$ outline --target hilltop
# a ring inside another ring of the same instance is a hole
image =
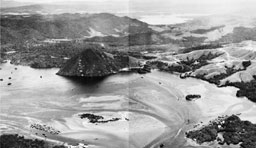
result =
[[[138,65],[138,61],[134,58],[128,56],[122,55],[113,55],[109,53],[107,53],[95,48],[88,48],[83,51],[79,54],[73,57],[65,63],[65,65],[58,71],[58,75],[74,77],[104,77],[113,74],[117,73],[123,68],[125,68],[133,65],[136,66]]]

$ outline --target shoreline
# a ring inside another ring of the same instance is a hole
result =
[[[208,85],[209,84],[208,82],[203,80],[192,78],[186,78],[192,80],[192,83],[195,83],[199,80],[200,84],[201,85],[197,85],[196,87],[192,84],[189,89],[184,89],[183,90],[182,85],[185,86],[187,85],[185,83],[180,86],[176,89],[181,90],[182,94],[178,94],[182,97],[186,96],[186,94],[195,93],[196,90],[198,94],[199,93],[202,93],[203,98],[196,100],[192,102],[191,103],[196,104],[201,110],[201,112],[207,112],[207,107],[203,108],[200,108],[200,102],[201,102],[201,107],[204,106],[206,105],[204,104],[210,105],[210,103],[206,101],[210,101],[209,100],[203,101],[200,100],[205,99],[205,95],[207,94],[207,87],[206,89],[204,85]],[[167,72],[155,71],[156,70],[152,71],[152,74],[146,75],[148,74],[144,75],[135,74],[137,78],[143,77],[147,79],[151,80],[152,77],[150,76],[155,76],[156,73],[159,74],[163,75],[171,79],[169,79],[171,86],[174,86],[174,84],[172,84],[172,80],[175,83],[183,82],[187,82],[187,81],[180,78],[178,73],[171,74]],[[237,103],[239,103],[239,101],[240,99],[240,102],[249,101],[249,100],[244,98],[242,101],[241,98],[239,98],[235,97],[235,87],[225,87],[224,89],[229,90],[228,92],[230,92],[227,94],[234,94],[229,96],[231,96],[231,98],[236,98],[236,102],[237,100],[238,102],[234,103],[233,101],[233,99],[229,99],[225,98],[226,101],[223,101],[220,96],[219,101],[223,103],[219,103],[222,104],[225,102],[229,104],[229,107]],[[158,84],[158,81],[162,83],[163,84],[159,84],[160,86],[163,85],[162,89],[165,89],[165,87],[169,89],[171,89],[168,84],[167,86],[165,82],[166,78],[164,77],[154,77],[157,79],[152,79],[154,82]],[[227,92],[213,84],[210,84],[212,86],[209,86],[208,90],[212,90],[210,89],[213,88],[218,90],[222,90],[222,92]],[[178,82],[175,81],[170,78],[172,77],[176,77],[178,81]],[[223,107],[221,111],[224,112],[224,110],[228,110],[227,108],[223,109]],[[187,101],[183,100],[184,102],[189,104],[190,102],[185,102]],[[212,112],[212,114],[216,114],[218,112]],[[214,99],[214,95],[213,98],[209,98],[212,99]],[[231,103],[232,101],[234,104],[233,104]],[[254,108],[250,109],[253,110],[253,109]]]
[[[206,124],[204,125],[200,125],[197,129],[193,129],[186,132],[186,139],[187,137],[189,143],[193,145],[197,144],[202,145],[207,145],[205,144],[218,146],[225,145],[229,145],[233,147],[237,147],[239,146],[245,148],[254,148],[256,145],[255,138],[256,128],[256,124],[254,124],[247,120],[241,120],[238,115],[234,115],[226,116],[219,116],[216,118],[210,121]]]

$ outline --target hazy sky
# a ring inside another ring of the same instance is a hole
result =
[[[192,3],[200,5],[203,4],[231,4],[238,3],[242,4],[250,2],[255,4],[255,0],[117,0],[115,1],[124,2],[133,2],[135,1],[145,3],[150,3],[151,1],[155,1],[167,3],[167,4],[174,3],[181,3],[179,4],[186,3]],[[58,2],[68,1],[72,2],[81,1],[79,2],[94,1],[100,2],[107,1],[111,1],[109,0],[16,0],[14,1],[22,2],[26,2],[41,3]],[[2,0],[5,1],[10,1],[8,0]]]
[[[91,3],[96,3],[97,7],[97,3],[102,5],[107,4],[112,6],[108,9],[116,8],[123,9],[119,7],[124,7],[124,9],[128,9],[131,11],[141,11],[156,12],[179,13],[223,13],[238,12],[241,10],[251,11],[251,10],[255,11],[256,9],[256,0],[1,0],[2,2],[5,1],[14,1],[24,3],[22,2],[40,3],[44,3],[65,4],[69,4],[82,3],[85,5]]]

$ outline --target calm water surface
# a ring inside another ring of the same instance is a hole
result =
[[[1,133],[19,133],[23,134],[34,135],[41,131],[31,131],[30,125],[34,123],[39,123],[49,125],[62,132],[60,135],[47,135],[49,139],[52,139],[65,142],[78,142],[85,141],[85,143],[101,147],[154,147],[162,142],[173,147],[191,147],[184,137],[184,132],[202,119],[203,115],[196,104],[184,100],[184,90],[191,89],[200,85],[208,85],[207,83],[194,79],[182,80],[177,76],[155,71],[150,74],[145,75],[131,74],[122,74],[114,75],[102,80],[96,81],[80,81],[56,75],[57,69],[33,69],[29,67],[6,64],[1,64],[0,77],[4,80],[0,82],[1,97],[0,126]],[[103,125],[93,125],[78,117],[78,113],[92,113],[101,115],[107,118],[117,117],[122,118],[129,118],[129,121],[123,120]],[[6,84],[11,83],[11,85]]]

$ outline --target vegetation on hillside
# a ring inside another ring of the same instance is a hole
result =
[[[216,141],[221,145],[225,144],[229,145],[232,144],[236,145],[239,144],[241,148],[255,148],[256,146],[256,124],[254,124],[248,121],[242,121],[239,117],[235,115],[230,115],[232,116],[224,117],[220,117],[214,121],[210,121],[209,125],[204,126],[200,129],[187,132],[186,135],[189,138],[194,140],[198,143],[201,144],[205,142],[211,142]],[[223,136],[223,140],[218,136],[220,132]]]
[[[103,35],[116,35],[123,36],[127,34],[131,34],[149,32],[151,31],[147,24],[135,19],[133,19],[126,17],[119,17],[111,14],[105,13],[101,13],[99,14],[94,14],[90,15],[86,14],[71,14],[49,15],[35,15],[25,16],[19,15],[15,16],[9,15],[2,15],[0,19],[1,19],[1,44],[16,43],[23,43],[27,41],[33,40],[40,41],[48,38],[51,39],[62,39],[69,38],[73,39],[78,38],[83,38],[86,36],[91,36],[92,30],[100,33]]]
[[[66,148],[65,146],[61,145],[55,145],[55,146],[51,144],[46,142],[46,141],[35,139],[28,139],[23,137],[25,136],[20,136],[16,134],[15,135],[11,135],[11,134],[9,135],[1,135],[0,138],[0,147],[3,148]]]

